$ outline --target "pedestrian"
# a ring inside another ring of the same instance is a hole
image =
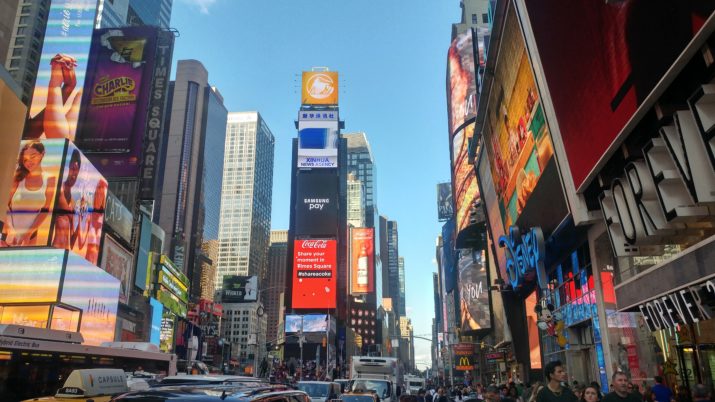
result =
[[[516,402],[523,402],[523,398],[519,395],[516,386],[513,386],[508,389],[508,397],[512,400]]]
[[[446,395],[444,387],[440,387],[437,391],[437,395],[435,399],[432,400],[435,402],[450,402],[449,397]]]
[[[551,362],[546,365],[544,370],[545,376],[548,381],[547,385],[536,395],[536,402],[576,402],[577,399],[573,392],[567,388],[562,386],[561,384],[567,381],[567,374],[561,362],[557,360]]]
[[[574,394],[578,400],[582,400],[585,387],[581,384],[580,384],[576,381],[575,380],[572,387],[572,392],[573,390]]]
[[[626,374],[622,372],[617,372],[613,374],[612,379],[613,391],[608,394],[603,398],[602,402],[641,402],[641,400],[634,394],[628,389],[628,378]]]
[[[633,394],[640,400],[642,401],[643,399],[643,395],[641,394],[639,389],[637,385],[636,385],[631,382],[629,382],[628,385],[628,391]]]
[[[425,389],[421,388],[418,391],[417,396],[418,402],[426,402],[426,396],[425,398],[426,393]]]
[[[499,392],[497,387],[493,385],[488,385],[485,390],[484,393],[485,402],[498,402],[502,401],[500,399]]]
[[[589,385],[584,388],[583,394],[581,400],[581,402],[596,402],[600,401],[600,388],[597,386]]]
[[[676,400],[678,402],[693,402],[692,397],[690,393],[690,391],[686,386],[682,385],[678,387],[678,390]]]
[[[426,392],[424,397],[425,401],[426,402],[433,402],[433,397],[432,390],[428,390],[430,391]]]
[[[655,402],[669,402],[674,401],[673,397],[673,393],[669,387],[663,383],[663,378],[660,376],[654,376],[655,384],[652,388],[653,397]]]
[[[542,389],[543,385],[540,381],[536,381],[531,386],[525,393],[525,395],[524,399],[528,402],[535,402],[536,398],[538,394]]]
[[[711,393],[709,389],[705,385],[701,384],[696,384],[693,388],[692,394],[693,402],[707,402],[711,401]]]

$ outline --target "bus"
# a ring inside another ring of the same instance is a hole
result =
[[[425,389],[425,379],[421,377],[412,375],[404,375],[405,389],[405,393],[412,395],[417,395],[420,389]]]
[[[120,368],[126,372],[142,371],[164,375],[176,375],[176,355],[161,353],[155,345],[144,343],[110,343],[105,346],[96,346],[82,345],[83,338],[80,333],[14,325],[0,325],[0,401],[22,400],[40,396],[53,395],[62,385],[72,371],[78,369]]]

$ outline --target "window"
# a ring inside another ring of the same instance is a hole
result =
[[[478,19],[477,14],[472,14],[472,24],[476,24],[478,23]]]
[[[25,33],[26,28],[24,27],[18,27],[17,31],[17,35],[24,35]]]
[[[25,38],[23,37],[18,37],[20,38],[16,38],[15,44],[16,46],[20,46],[24,45],[24,42]]]
[[[486,24],[487,23],[489,22],[489,17],[487,13],[483,13],[485,14],[482,14],[482,22]]]
[[[21,16],[18,23],[21,25],[26,25],[28,21],[28,17],[26,16]]]
[[[18,59],[12,59],[10,63],[10,68],[15,68],[19,67],[20,64],[20,60]]]
[[[23,6],[21,9],[21,14],[28,14],[30,11],[30,6]]]
[[[13,51],[12,55],[13,57],[17,57],[21,56],[22,52],[22,48],[14,48]]]

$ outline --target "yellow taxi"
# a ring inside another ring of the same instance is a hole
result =
[[[122,369],[82,369],[72,371],[65,382],[63,387],[58,390],[56,394],[52,396],[28,399],[22,402],[43,401],[68,402],[84,402],[90,399],[95,402],[109,402],[113,396],[129,392],[126,375]]]

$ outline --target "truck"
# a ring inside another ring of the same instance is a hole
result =
[[[404,377],[405,389],[405,393],[412,395],[417,395],[420,389],[425,389],[425,379],[419,376],[411,375],[405,375]]]
[[[351,360],[350,373],[351,378],[349,389],[353,392],[375,391],[381,402],[397,402],[403,390],[402,368],[397,358],[366,356],[353,356]]]

